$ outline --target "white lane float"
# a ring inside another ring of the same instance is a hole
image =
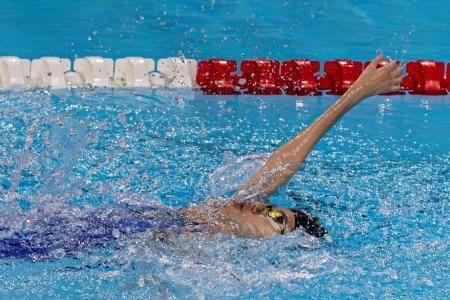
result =
[[[197,87],[196,81],[197,67],[197,61],[193,59],[187,59],[179,57],[171,57],[158,60],[157,65],[157,71],[164,75],[166,83],[165,87],[175,89],[180,88],[193,88]]]
[[[158,72],[151,72],[150,75],[150,83],[151,87],[156,88],[158,88],[165,87],[166,84],[166,80],[164,75]]]
[[[154,71],[155,63],[153,59],[148,59],[141,57],[127,57],[125,58],[116,59],[115,63],[114,72],[114,81],[118,86],[123,87],[140,87],[147,88],[151,86],[150,81],[150,73]]]
[[[63,89],[71,87],[93,87],[106,88],[110,87],[149,88],[167,88],[171,89],[188,88],[197,88],[196,77],[198,64],[196,60],[179,57],[172,57],[161,59],[155,65],[155,59],[140,57],[127,57],[114,60],[97,56],[91,56],[75,59],[73,66],[70,59],[55,57],[42,57],[31,61],[11,56],[2,56],[0,60],[0,90],[15,87],[25,88],[30,86],[47,87],[54,89]]]
[[[0,56],[0,89],[15,88],[24,88],[28,83],[30,72],[30,61],[27,59],[21,59],[17,57],[11,56]]]
[[[68,86],[66,79],[65,73],[71,71],[71,62],[69,59],[65,59],[57,57],[44,57],[32,60],[31,65],[31,72],[30,77],[33,84],[39,87],[49,87],[53,89],[66,89]]]
[[[101,87],[99,88],[112,87],[113,85],[113,76],[114,62],[112,59],[94,56],[90,57],[78,58],[74,60],[74,71],[79,73],[85,85],[93,87]]]
[[[84,82],[83,79],[80,74],[76,72],[71,71],[65,73],[65,78],[67,86],[74,88],[80,87],[84,86]]]

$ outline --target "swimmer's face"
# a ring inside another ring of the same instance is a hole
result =
[[[234,202],[233,204],[220,208],[219,211],[224,218],[230,221],[233,232],[238,235],[261,238],[280,234],[291,231],[295,228],[295,217],[290,209],[274,206],[270,206],[265,203],[261,202],[250,203],[246,201]]]

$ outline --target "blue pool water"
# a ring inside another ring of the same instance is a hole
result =
[[[66,296],[71,295],[99,297],[188,297],[217,296],[269,297],[275,293],[281,298],[301,296],[333,298],[344,296],[377,297],[445,297],[448,287],[448,169],[450,142],[448,135],[450,105],[447,97],[372,97],[356,108],[317,145],[304,168],[274,201],[284,205],[304,207],[319,216],[330,232],[330,240],[317,240],[300,232],[264,240],[252,240],[221,236],[211,238],[177,236],[170,242],[158,243],[151,233],[141,233],[118,241],[119,245],[98,249],[81,250],[66,256],[64,251],[57,251],[46,260],[1,259],[1,292],[3,296]],[[201,201],[208,196],[227,194],[252,171],[240,173],[240,166],[257,167],[268,152],[303,128],[333,101],[332,97],[307,98],[277,97],[208,97],[187,92],[109,91],[78,91],[60,95],[50,95],[42,91],[0,95],[1,136],[0,175],[2,204],[2,224],[8,224],[11,233],[25,228],[26,224],[60,210],[71,213],[72,227],[81,224],[82,212],[68,207],[87,205],[107,207],[117,203],[148,203],[161,202],[173,206],[184,206],[188,203]]]
[[[308,1],[211,0],[207,1],[195,0],[182,3],[174,0],[156,1],[126,0],[83,0],[62,2],[54,0],[41,1],[25,0],[21,1],[3,0],[0,9],[0,34],[2,41],[0,48],[2,55],[14,55],[30,58],[36,58],[50,55],[71,58],[78,56],[94,55],[107,56],[113,58],[134,55],[157,58],[176,56],[180,50],[188,57],[200,58],[221,57],[236,59],[258,57],[268,57],[281,60],[302,57],[322,60],[337,58],[348,58],[366,60],[372,57],[378,48],[394,58],[409,60],[421,58],[449,61],[450,45],[447,34],[450,29],[450,21],[446,13],[450,8],[450,3],[445,1],[387,1],[328,0]]]
[[[305,208],[318,217],[330,233],[328,239],[315,239],[299,231],[279,237],[257,240],[223,236],[208,237],[176,235],[167,239],[152,231],[140,232],[128,235],[115,234],[116,241],[99,247],[80,248],[70,252],[57,248],[45,257],[5,258],[0,260],[0,298],[234,298],[413,298],[444,299],[449,294],[449,220],[450,98],[421,96],[377,96],[366,100],[353,110],[319,142],[302,169],[284,189],[272,199],[274,203]],[[69,229],[75,231],[84,226],[83,216],[121,204],[185,206],[215,195],[228,195],[263,162],[268,153],[303,129],[337,98],[332,96],[310,97],[204,96],[192,91],[138,90],[79,90],[55,93],[44,90],[1,92],[0,100],[0,239],[19,233],[56,212],[70,220]],[[368,59],[379,49],[398,59],[432,58],[450,61],[447,35],[450,19],[439,16],[450,4],[380,1],[362,5],[355,1],[268,2],[254,1],[191,1],[188,5],[170,1],[152,3],[140,1],[82,1],[74,3],[23,1],[5,1],[0,8],[1,55],[16,55],[26,58],[54,55],[72,58],[87,55],[115,57],[135,55],[157,58],[181,54],[199,59],[215,56],[234,58],[261,56],[282,59],[305,56],[322,60],[338,57]],[[71,237],[59,231],[52,239],[67,242]]]

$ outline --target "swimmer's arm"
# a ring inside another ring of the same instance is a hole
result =
[[[255,193],[269,196],[275,192],[277,188],[287,183],[303,164],[306,158],[314,146],[333,125],[353,107],[365,98],[374,95],[399,90],[402,78],[401,71],[401,67],[393,61],[381,68],[375,68],[382,59],[382,55],[378,55],[364,71],[357,80],[347,91],[344,95],[320,116],[308,127],[295,137],[284,144],[273,152],[263,167],[259,170],[233,195],[232,199],[239,200],[244,195],[252,191],[251,194]]]

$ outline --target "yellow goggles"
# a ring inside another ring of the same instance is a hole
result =
[[[284,214],[276,210],[273,210],[273,207],[269,205],[268,219],[272,226],[273,227],[283,235],[286,229],[286,222]]]

